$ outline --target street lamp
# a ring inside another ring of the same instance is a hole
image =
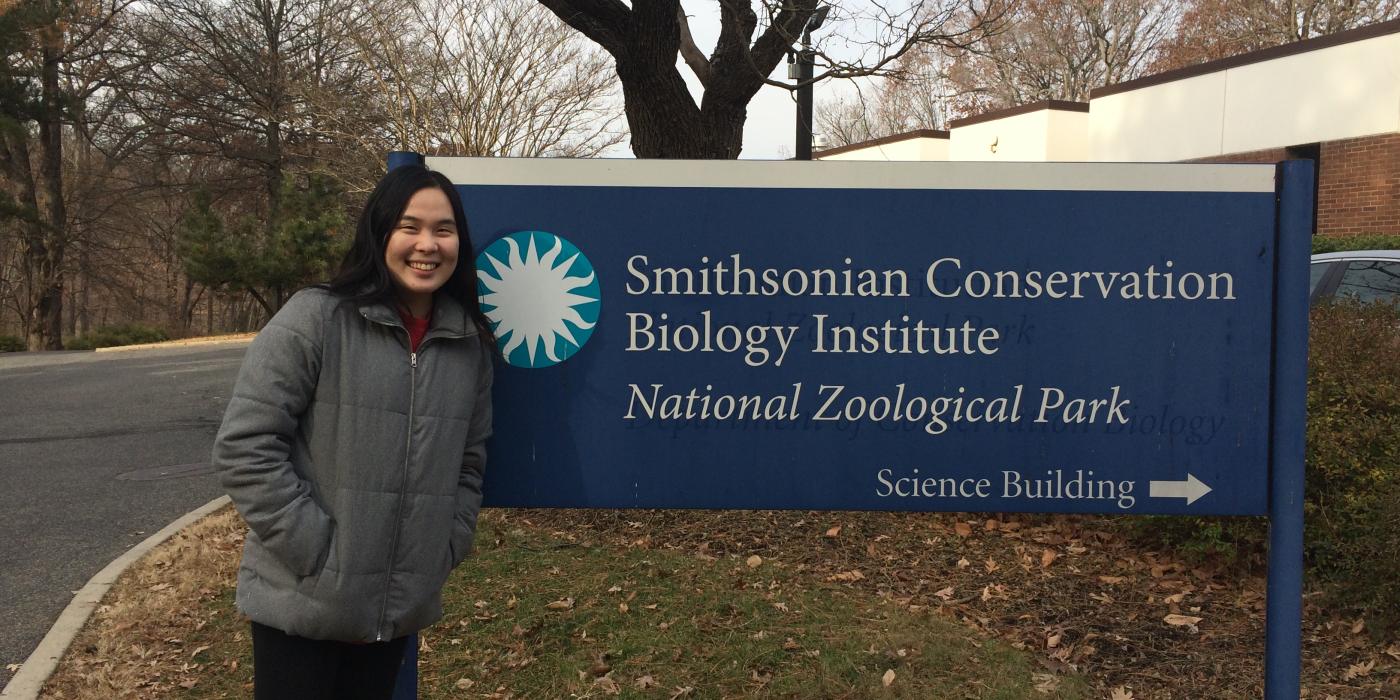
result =
[[[789,78],[797,81],[797,102],[795,160],[811,160],[812,145],[813,93],[810,81],[813,77],[815,52],[811,48],[811,32],[823,24],[830,10],[830,6],[822,5],[810,15],[802,30],[801,43],[794,62],[789,63]]]

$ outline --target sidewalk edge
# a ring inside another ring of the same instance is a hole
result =
[[[184,515],[130,549],[114,560],[95,575],[80,589],[39,644],[0,693],[0,698],[7,700],[34,700],[57,667],[61,658],[105,595],[122,573],[151,550],[191,524],[232,502],[225,494]]]

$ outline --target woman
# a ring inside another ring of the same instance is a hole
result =
[[[417,165],[392,170],[370,195],[339,275],[329,283],[294,294],[249,347],[212,453],[223,484],[250,528],[238,576],[237,607],[253,621],[255,698],[389,698],[407,637],[441,618],[440,590],[450,571],[471,551],[481,494],[485,442],[491,430],[492,333],[478,302],[466,220],[456,189],[444,176]]]

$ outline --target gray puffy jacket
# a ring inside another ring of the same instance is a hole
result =
[[[480,502],[486,440],[491,430],[491,356],[459,303],[438,294],[430,327],[415,356],[410,354],[408,334],[394,309],[381,305],[358,305],[316,288],[295,294],[255,338],[246,356],[213,450],[213,461],[232,500],[250,527],[238,576],[237,607],[253,620],[301,637],[350,641],[388,640],[421,630],[442,617],[440,590],[449,573],[471,550]]]

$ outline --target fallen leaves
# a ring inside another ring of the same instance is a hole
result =
[[[896,672],[892,669],[887,669],[882,677],[882,683],[884,687],[889,687],[896,681]]]
[[[756,554],[748,557],[746,563],[749,568],[756,568],[762,565],[763,561],[762,557]]]
[[[1374,659],[1366,662],[1358,663],[1350,665],[1343,674],[1343,680],[1350,681],[1360,677],[1364,677],[1370,674],[1374,668],[1376,663]]]
[[[1110,695],[1110,700],[1134,700],[1134,694],[1129,690],[1121,686],[1112,689]]]
[[[842,529],[842,525],[835,525],[830,528],[826,531],[824,536],[827,538],[834,538],[838,537]]]
[[[1041,568],[1049,568],[1059,556],[1059,554],[1053,550],[1049,549],[1044,549],[1041,555],[1040,564]]]
[[[595,679],[593,686],[608,695],[620,695],[621,689],[617,683],[609,676],[603,676]]]
[[[959,521],[954,524],[955,533],[961,537],[969,537],[972,533],[972,527],[966,522]]]
[[[1057,692],[1061,683],[1060,678],[1053,674],[1043,673],[1033,673],[1032,678],[1033,686],[1036,692],[1043,694],[1049,694]]]
[[[575,600],[573,597],[567,597],[562,599],[556,600],[545,605],[546,609],[559,611],[560,610],[570,610],[574,608]]]

